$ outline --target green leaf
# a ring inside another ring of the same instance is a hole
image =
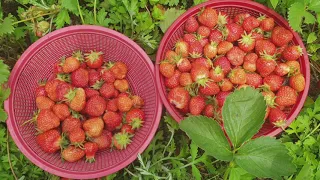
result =
[[[159,25],[162,31],[162,32],[166,32],[166,31],[170,26],[181,14],[185,12],[185,10],[180,10],[173,8],[171,8],[167,10],[164,14],[164,20],[160,22],[160,25]]]
[[[10,16],[9,16],[5,18],[4,19],[2,23],[1,22],[0,20],[0,36],[4,35],[5,34],[9,34],[13,32],[14,31],[14,27],[12,26],[13,20],[14,19]]]
[[[198,154],[198,147],[193,141],[190,145],[190,151],[192,159],[193,162],[196,158]]]
[[[100,25],[106,27],[109,25],[110,21],[109,17],[108,19],[107,17],[106,19],[107,13],[104,8],[102,8],[98,11],[97,16],[97,21],[98,25]]]
[[[293,30],[294,30],[301,33],[302,31],[301,26],[303,17],[305,13],[305,8],[304,4],[303,4],[299,2],[295,2],[297,3],[292,4],[290,8],[289,7],[288,15],[288,19],[289,23]]]
[[[320,11],[320,1],[318,0],[310,0],[310,5],[309,3],[308,9],[317,12],[315,13],[319,13]]]
[[[171,128],[175,129],[176,130],[180,129],[179,128],[179,123],[178,125],[177,121],[174,120],[171,115],[166,112],[166,115],[163,117],[165,122],[169,124]]]
[[[225,103],[223,107],[222,114],[224,122],[224,126],[227,133],[234,147],[239,147],[243,143],[253,137],[259,130],[264,122],[264,118],[266,110],[266,103],[262,95],[259,91],[249,87],[247,88],[243,88],[235,91],[227,97]]]
[[[201,174],[197,167],[194,165],[192,165],[192,175],[194,176],[196,180],[201,180]]]
[[[153,6],[152,15],[153,18],[157,20],[163,20],[164,19],[164,15],[161,9],[160,10],[157,6]]]
[[[206,0],[196,0],[192,1],[195,2],[192,4],[197,5],[201,3],[208,1]]]
[[[279,0],[270,0],[271,5],[272,4],[274,10],[277,6],[279,1]]]
[[[210,155],[215,157],[216,159],[228,161],[232,160],[233,154],[231,151],[229,143],[226,138],[220,126],[217,122],[210,118],[202,116],[190,116],[181,121],[180,126],[181,129],[186,132],[189,137],[196,144]]]
[[[5,122],[6,121],[8,117],[6,112],[1,108],[0,109],[0,122]]]
[[[243,169],[239,167],[235,167],[231,169],[229,177],[229,180],[250,180],[254,179],[254,176],[250,175],[248,172]]]
[[[1,86],[0,87],[0,106],[7,98],[8,100],[8,98],[10,94],[10,88],[5,88]]]
[[[304,14],[305,20],[303,21],[307,24],[313,24],[317,21],[316,20],[315,16],[310,13],[311,12],[305,11]]]
[[[61,5],[64,9],[65,8],[71,12],[77,15],[79,14],[78,7],[77,9],[78,3],[77,1],[79,0],[62,0]]]
[[[65,24],[70,24],[70,20],[69,13],[68,14],[67,10],[63,9],[58,13],[56,20],[55,18],[56,28],[59,29],[63,27],[64,27]]]
[[[297,175],[295,180],[301,180],[312,179],[311,173],[312,175],[311,165],[307,163],[307,165],[306,163],[300,171],[298,175]]]
[[[0,59],[0,84],[2,84],[7,81],[10,74],[9,67],[8,65],[4,64],[4,61]]]
[[[279,178],[282,176],[289,176],[295,172],[295,167],[292,163],[292,158],[288,155],[288,151],[285,146],[275,139],[270,137],[261,137],[250,141],[243,145],[238,151],[235,156],[235,162],[242,168],[252,174],[260,178],[264,177],[265,178]]]

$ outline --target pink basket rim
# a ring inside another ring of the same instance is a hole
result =
[[[190,16],[190,14],[193,14],[198,11],[202,8],[208,6],[216,8],[223,7],[241,7],[246,9],[250,9],[254,11],[258,11],[255,8],[262,10],[271,15],[281,23],[281,26],[289,27],[289,29],[293,34],[298,43],[303,49],[303,56],[306,61],[305,63],[306,77],[305,76],[306,84],[305,88],[302,93],[300,102],[297,106],[295,110],[288,119],[287,123],[285,128],[291,124],[294,120],[294,119],[299,113],[304,104],[305,101],[308,94],[310,83],[310,68],[308,56],[307,52],[302,40],[298,34],[290,28],[289,24],[283,17],[273,10],[259,3],[247,0],[217,0],[213,1],[208,1],[204,3],[198,5],[191,8],[185,12],[175,20],[173,24],[168,28],[165,34],[160,43],[156,57],[155,71],[156,81],[158,89],[159,94],[164,105],[166,109],[174,118],[179,116],[173,109],[167,99],[161,83],[161,77],[159,69],[159,63],[161,59],[161,52],[165,47],[165,45],[169,39],[173,34],[176,27],[181,25],[183,20],[184,20]],[[281,128],[277,128],[264,136],[272,136],[272,137],[277,135],[283,131]],[[179,122],[179,120],[175,120]]]
[[[25,67],[26,63],[23,59],[28,59],[34,55],[41,47],[45,46],[48,42],[73,33],[95,33],[106,34],[110,35],[115,38],[124,42],[129,46],[137,51],[142,58],[146,61],[149,69],[154,73],[154,66],[148,55],[144,51],[143,49],[132,40],[124,35],[116,31],[106,28],[98,26],[92,25],[76,25],[63,28],[50,33],[43,37],[38,40],[29,47],[22,55],[19,59],[11,72],[9,79],[8,84],[11,89],[11,92],[14,92],[16,83],[22,69]],[[38,157],[33,151],[28,148],[27,149],[20,143],[16,143],[20,151],[33,163],[42,169],[48,172],[62,177],[80,179],[88,179],[102,177],[116,172],[122,169],[127,166],[135,160],[138,156],[132,156],[125,160],[124,162],[117,166],[109,169],[96,171],[86,172],[69,171],[64,169],[56,168],[50,164]],[[8,113],[7,126],[12,137],[15,142],[24,142],[20,134],[19,136],[18,130],[14,121],[13,108],[13,99],[11,94],[9,99],[4,102],[4,106],[7,113]],[[153,127],[152,127],[149,135],[146,140],[139,149],[132,153],[137,155],[145,150],[153,138],[155,134],[159,124],[161,118],[162,110],[162,103],[158,94],[156,96],[156,118]],[[155,76],[152,77],[155,83]]]

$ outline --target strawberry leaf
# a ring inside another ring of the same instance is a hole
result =
[[[14,31],[14,27],[12,25],[13,21],[12,16],[7,16],[9,17],[4,18],[3,22],[0,21],[0,36],[1,36],[5,34],[9,34],[13,32]]]
[[[277,6],[279,1],[279,0],[270,0],[270,2],[273,7],[274,10]]]
[[[192,165],[192,174],[195,178],[197,180],[201,180],[202,178],[201,179],[201,174],[198,168],[194,165]]]
[[[164,13],[164,20],[160,22],[160,27],[162,31],[162,32],[166,32],[166,31],[170,26],[181,14],[185,12],[185,10],[180,10],[173,8],[169,9]]]
[[[70,24],[70,17],[68,11],[64,9],[62,9],[58,14],[56,19],[55,21],[57,30],[58,29],[62,28],[65,24]]]
[[[307,39],[307,43],[309,44],[315,42],[313,41],[317,40],[317,37],[315,33],[316,32],[313,32],[309,34]]]
[[[4,61],[2,60],[0,60],[0,84],[2,84],[7,81],[10,74],[9,68],[8,65],[4,64]]]
[[[78,2],[77,4],[77,0],[62,0],[61,5],[61,6],[65,8],[71,12],[77,15],[79,14],[79,12],[77,8]]]
[[[309,3],[308,9],[317,12],[315,13],[319,13],[320,11],[320,1],[318,0],[310,0],[310,5]]]
[[[297,3],[292,4],[290,8],[289,7],[288,15],[288,19],[289,23],[293,30],[294,30],[301,33],[302,31],[301,27],[302,19],[304,15],[305,11],[304,6],[305,5],[299,2],[295,2]]]

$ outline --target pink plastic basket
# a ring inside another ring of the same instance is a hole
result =
[[[303,48],[303,56],[299,59],[301,66],[301,71],[306,79],[306,86],[303,92],[301,92],[298,98],[298,102],[291,110],[287,115],[288,119],[286,127],[293,121],[300,111],[305,101],[306,97],[308,93],[310,82],[310,71],[309,62],[306,50],[304,45],[301,39],[297,33],[291,30],[287,22],[284,18],[271,9],[268,8],[258,3],[250,1],[238,0],[217,0],[213,1],[209,1],[201,4],[190,9],[178,18],[171,26],[167,31],[160,44],[159,49],[157,53],[155,70],[156,76],[157,84],[162,101],[168,111],[173,117],[176,121],[180,122],[183,118],[183,115],[172,105],[171,105],[167,99],[167,93],[166,88],[164,84],[164,79],[159,70],[159,62],[165,58],[165,52],[168,50],[173,48],[175,43],[183,34],[184,24],[187,19],[191,16],[195,16],[202,8],[207,7],[215,8],[214,9],[225,12],[232,18],[237,14],[246,12],[251,14],[253,16],[257,17],[262,14],[275,19],[275,23],[292,31],[294,37],[292,43],[299,45]],[[274,128],[270,123],[265,123],[261,130],[256,136],[275,136],[281,132],[282,132],[282,128]]]
[[[125,36],[115,31],[106,28],[95,26],[73,26],[58,30],[47,35],[36,42],[26,50],[17,63],[12,71],[9,81],[9,85],[11,89],[11,95],[5,103],[5,108],[9,116],[7,123],[10,132],[13,139],[23,154],[35,164],[44,170],[56,175],[69,178],[82,179],[95,178],[105,176],[113,173],[125,167],[135,160],[138,154],[143,152],[153,138],[159,124],[162,110],[162,105],[158,95],[154,75],[154,68],[152,62],[144,51],[135,43]],[[104,60],[119,61],[124,61],[128,66],[128,79],[133,93],[140,95],[145,101],[144,111],[146,116],[144,126],[138,130],[131,143],[126,150],[120,151],[115,150],[111,152],[108,150],[98,152],[95,163],[87,163],[83,160],[75,163],[62,162],[59,153],[53,154],[48,154],[42,151],[36,143],[35,138],[35,130],[34,125],[26,125],[22,126],[22,123],[32,117],[33,112],[36,108],[34,90],[39,79],[44,79],[49,78],[52,73],[54,63],[58,61],[61,56],[66,55],[71,55],[73,51],[79,49],[83,51],[95,50],[104,52]]]

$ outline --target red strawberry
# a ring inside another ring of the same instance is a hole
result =
[[[254,53],[250,53],[246,55],[245,54],[244,60],[243,67],[246,71],[255,72],[256,70],[256,62],[258,58],[258,55]]]
[[[222,107],[224,104],[226,97],[232,92],[228,91],[223,92],[225,91],[221,91],[216,95],[216,99],[217,101],[219,106]]]
[[[104,83],[100,89],[99,91],[102,96],[107,99],[108,99],[114,96],[114,94],[116,90],[113,84],[114,83]]]
[[[98,117],[94,117],[96,118],[87,119],[89,120],[84,121],[83,126],[83,128],[85,132],[88,137],[96,137],[100,136],[104,127],[104,123],[102,119],[103,118]]]
[[[240,39],[242,33],[243,35],[244,30],[240,25],[235,23],[231,23],[226,25],[226,29],[224,33],[222,34],[226,34],[226,40],[230,42],[234,42],[238,40],[239,39]]]
[[[106,149],[111,147],[112,143],[112,133],[110,131],[104,130],[103,130],[100,136],[92,138],[92,142],[94,142],[98,144],[99,151],[100,150]]]
[[[170,90],[168,94],[168,98],[169,102],[175,106],[176,108],[181,109],[186,108],[184,107],[188,106],[188,105],[190,98],[189,92],[187,91],[182,87],[177,87],[175,88]]]
[[[129,134],[134,134],[135,130],[134,132],[134,129],[132,129],[132,126],[128,124],[124,124],[121,128],[121,131],[122,133],[127,132]]]
[[[85,111],[89,116],[93,117],[97,117],[103,115],[103,114],[106,109],[106,102],[104,98],[98,95],[91,97],[87,102],[85,107]]]
[[[231,83],[239,85],[242,85],[246,83],[246,74],[244,70],[245,69],[239,68],[234,68],[236,69],[232,69],[228,76],[231,82]]]
[[[54,101],[53,102],[50,98],[43,96],[39,96],[37,97],[36,98],[36,104],[37,108],[41,110],[42,109],[51,109],[54,105],[55,104]]]
[[[179,82],[181,74],[181,72],[177,70],[176,70],[174,75],[172,77],[168,78],[165,79],[165,86],[171,89],[179,86]]]
[[[178,70],[181,72],[188,72],[190,71],[192,66],[191,65],[190,61],[186,58],[182,58],[178,61],[177,66]]]
[[[85,153],[83,149],[73,146],[68,146],[66,149],[62,150],[61,155],[61,156],[65,161],[70,162],[75,162],[79,160],[84,157]]]
[[[255,50],[256,54],[261,55],[262,53],[270,55],[274,55],[276,51],[276,48],[274,44],[268,40],[257,40],[255,46]]]
[[[68,83],[61,81],[63,82],[60,82],[56,88],[56,93],[57,101],[66,101],[67,99],[67,97],[65,96],[67,96],[69,92],[73,90],[72,86]]]
[[[86,162],[87,162],[91,163],[95,161],[95,155],[96,153],[99,149],[99,145],[97,143],[91,142],[86,142],[84,145],[84,149],[86,156]]]
[[[180,39],[180,41],[179,39],[175,45],[175,51],[177,54],[182,56],[183,57],[188,57],[189,51],[189,44],[185,41],[182,39]]]
[[[80,67],[80,62],[76,57],[72,56],[71,57],[65,58],[62,59],[61,64],[62,69],[64,73],[70,73],[76,70]]]
[[[168,62],[173,64],[174,63],[175,63],[178,56],[178,55],[175,51],[169,50],[167,52],[166,50],[165,59],[169,61]]]
[[[106,129],[109,131],[113,131],[118,128],[120,128],[122,122],[122,118],[119,113],[108,111],[104,114],[103,119],[106,125]]]
[[[220,66],[222,69],[225,75],[228,74],[231,70],[231,65],[229,60],[224,56],[217,58],[213,63],[213,64],[215,67]]]
[[[98,71],[94,69],[91,69],[87,72],[89,72],[89,86],[93,86],[99,81],[101,77],[99,72]]]
[[[191,33],[196,32],[199,26],[199,24],[195,17],[192,16],[188,18],[185,23],[184,30],[189,33]]]
[[[288,74],[290,70],[289,66],[287,64],[283,63],[279,63],[279,65],[278,63],[274,71],[276,75],[280,76],[284,76]]]
[[[259,74],[255,73],[247,73],[246,76],[246,84],[251,86],[255,88],[257,88],[262,85],[262,78]]]
[[[234,46],[236,47],[234,47],[227,53],[227,57],[231,64],[235,66],[239,66],[243,64],[245,53],[245,52],[240,49],[241,48]]]
[[[71,77],[71,84],[75,87],[84,87],[88,85],[89,79],[89,74],[87,70],[82,68],[80,68],[72,72]]]
[[[300,63],[297,61],[288,61],[284,64],[288,65],[290,70],[288,74],[289,76],[293,76],[299,74],[301,71],[300,67]]]
[[[77,88],[73,90],[70,90],[66,96],[67,102],[66,102],[72,110],[79,112],[83,109],[84,109],[86,102],[86,95],[84,89],[80,88]]]
[[[101,94],[99,92],[99,91],[96,90],[91,88],[85,88],[84,91],[85,89],[86,98],[88,99],[92,97],[93,96]]]
[[[82,146],[85,140],[85,133],[83,129],[81,128],[77,128],[79,129],[74,129],[73,131],[69,132],[69,139],[71,144],[77,146],[77,147]]]
[[[54,69],[53,70],[54,74],[59,74],[64,73],[61,65],[62,65],[60,61],[56,62],[54,65]]]
[[[298,74],[294,76],[292,76],[290,77],[289,82],[290,87],[291,87],[297,91],[298,92],[300,92],[304,90],[305,88],[305,79],[303,75],[302,74]]]
[[[179,84],[184,87],[186,86],[190,86],[193,82],[191,76],[191,74],[189,73],[181,73],[179,80]]]
[[[82,125],[80,119],[72,117],[73,116],[70,116],[66,118],[62,123],[62,132],[67,133],[68,133],[74,130],[74,129],[78,129],[82,127]]]
[[[108,83],[114,83],[115,79],[115,78],[112,72],[108,69],[104,69],[100,71],[101,77],[101,79]]]
[[[200,43],[202,47],[202,48],[209,43],[209,39],[207,38],[202,38],[201,35],[198,39],[198,40]]]
[[[249,52],[253,50],[255,47],[255,39],[253,38],[251,33],[249,34],[244,33],[242,36],[241,34],[242,38],[238,40],[239,42],[238,44],[239,48],[245,52]]]
[[[287,119],[286,121],[286,114],[278,108],[271,108],[269,114],[268,119],[269,117],[269,122],[274,125],[274,126],[279,127],[283,129],[285,127]]]
[[[302,48],[299,46],[288,46],[287,49],[286,47],[282,53],[282,56],[284,60],[291,61],[298,60],[301,55],[302,57],[303,52]]]
[[[205,86],[201,86],[199,89],[201,94],[208,96],[217,95],[215,94],[219,93],[220,89],[218,85],[214,82],[208,82]]]
[[[195,41],[195,42],[190,43],[189,50],[189,55],[193,58],[198,58],[202,56],[203,51],[203,47],[199,41]]]
[[[280,106],[290,106],[296,104],[298,95],[297,96],[297,92],[292,88],[288,86],[282,86],[278,91],[276,95],[278,97],[275,99],[275,103]]]
[[[118,62],[112,63],[109,62],[110,71],[111,71],[116,79],[122,79],[126,77],[128,70],[128,68],[126,64],[122,62]]]
[[[122,79],[120,80],[116,80],[114,83],[114,85],[115,89],[116,89],[120,92],[127,92],[125,91],[129,90],[129,84],[127,80],[126,79]]]
[[[201,85],[204,85],[208,80],[209,75],[209,71],[206,67],[200,66],[199,65],[197,66],[192,67],[191,72],[191,76],[193,81]]]
[[[217,24],[218,20],[218,16],[216,10],[208,7],[206,8],[199,14],[198,19],[199,22],[204,25],[211,29]]]
[[[271,39],[272,41],[275,45],[280,47],[281,46],[288,44],[293,38],[293,34],[288,30],[283,27],[277,26],[272,30]]]
[[[230,42],[226,41],[222,41],[218,44],[217,49],[217,54],[225,54],[230,51],[233,47],[233,44]]]
[[[137,129],[141,128],[142,125],[144,121],[145,117],[145,116],[144,112],[140,109],[133,109],[129,111],[126,116],[126,123],[127,123],[132,126],[132,129]]]
[[[46,109],[42,109],[44,110],[40,110],[39,114],[35,117],[36,119],[37,128],[40,132],[44,132],[49,130],[52,129],[59,127],[60,123],[60,119],[56,116],[52,110]]]
[[[214,111],[215,109],[213,105],[211,104],[207,104],[204,109],[203,114],[208,117],[214,117]]]
[[[203,49],[204,55],[204,56],[210,59],[214,58],[217,54],[217,43],[213,42],[212,42],[211,43],[204,46],[204,51]]]
[[[220,82],[219,81],[220,90],[223,91],[231,91],[233,87],[233,85],[230,81],[229,79],[225,78]]]
[[[242,25],[243,29],[247,32],[251,32],[254,29],[258,27],[259,27],[260,23],[260,21],[256,18],[254,16],[250,16],[246,18],[245,18]]]
[[[223,42],[223,36],[221,32],[222,31],[220,31],[216,29],[212,30],[209,36],[209,41],[212,42],[216,42],[218,45],[222,40]]]
[[[234,23],[236,23],[242,25],[244,20],[249,17],[252,16],[248,13],[240,13],[236,15],[235,15],[234,19]]]
[[[204,110],[206,103],[205,104],[205,99],[203,97],[199,96],[194,96],[196,97],[192,97],[189,104],[190,113],[193,115],[200,115],[203,110]]]
[[[169,78],[173,76],[175,71],[175,65],[170,63],[166,61],[162,61],[160,64],[159,69],[161,74],[165,77]]]
[[[256,40],[254,41],[263,40],[264,38],[263,32],[261,32],[261,33],[253,31],[252,34],[252,38]]]
[[[70,116],[70,114],[69,107],[65,104],[55,104],[52,108],[53,111],[58,118],[62,121],[66,119],[66,118]]]
[[[256,65],[257,71],[262,77],[265,77],[272,73],[274,71],[277,64],[276,63],[272,56],[266,55],[264,55],[257,59]]]
[[[130,135],[126,132],[119,132],[115,134],[112,139],[112,143],[115,148],[119,150],[127,149],[125,148],[131,143],[131,139],[129,139],[133,136],[131,135]]]
[[[135,95],[131,97],[133,103],[133,107],[136,108],[142,108],[144,105],[144,100],[142,99],[143,98],[137,95]]]
[[[106,109],[107,111],[111,111],[115,112],[118,111],[117,100],[118,99],[112,99],[108,101],[107,104]]]
[[[89,68],[100,68],[102,65],[104,61],[103,60],[103,53],[101,52],[94,51],[90,51],[90,53],[86,53],[85,56],[86,63]]]
[[[39,145],[42,150],[48,153],[53,153],[61,149],[62,144],[62,140],[63,141],[59,131],[56,129],[52,129],[45,132],[38,135],[37,134],[36,141],[38,145]]]
[[[36,97],[41,96],[47,96],[47,93],[45,89],[46,82],[44,81],[40,81],[39,80],[38,85],[35,91]]]
[[[54,101],[57,101],[57,91],[56,93],[57,87],[61,82],[60,80],[54,79],[55,80],[48,81],[45,86],[45,90],[49,98]]]
[[[269,75],[265,77],[264,76],[263,83],[264,81],[264,86],[268,88],[266,89],[269,89],[274,92],[279,90],[282,85],[284,81],[284,80],[281,76],[275,75]]]
[[[132,100],[128,97],[118,97],[118,103],[117,101],[118,108],[120,112],[126,112],[130,110],[132,108],[133,104]]]
[[[265,18],[261,21],[260,26],[260,28],[264,31],[272,31],[274,27],[275,23],[274,24],[274,19],[272,18]]]
[[[201,57],[196,59],[195,59],[192,64],[192,67],[198,66],[198,65],[208,68],[206,69],[210,69],[212,66],[212,61],[210,59]]]
[[[208,37],[209,36],[211,31],[210,28],[209,28],[205,26],[200,26],[197,30],[197,34],[200,35],[202,36],[200,37]]]
[[[197,38],[195,34],[184,34],[183,38],[184,40],[185,41],[190,44],[191,43],[198,41],[197,40]]]
[[[210,79],[214,82],[220,82],[225,76],[223,71],[221,67],[219,66],[216,67],[210,70],[209,75]]]

